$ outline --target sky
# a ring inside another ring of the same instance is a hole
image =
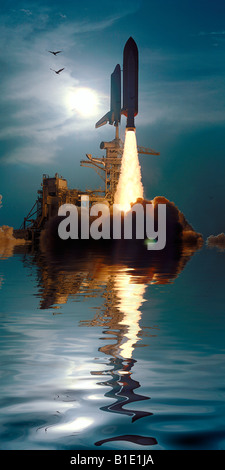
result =
[[[160,152],[160,156],[140,155],[140,160],[145,197],[164,196],[175,203],[195,229],[205,237],[225,231],[224,164],[225,151],[225,2],[220,0],[117,0],[110,2],[99,0],[67,1],[9,1],[1,1],[0,32],[1,89],[0,98],[1,119],[0,134],[0,192],[2,205],[0,209],[0,225],[8,225],[18,228],[34,203],[44,174],[52,176],[57,172],[67,179],[69,188],[101,188],[102,181],[93,169],[80,167],[80,160],[85,158],[86,153],[101,157],[105,152],[99,148],[102,140],[109,141],[116,135],[113,126],[107,125],[95,130],[95,123],[109,110],[110,96],[110,76],[118,62],[122,66],[124,44],[131,35],[136,42],[139,52],[139,113],[136,119],[136,132],[138,145],[152,148]],[[123,115],[121,123],[120,136],[124,137],[126,123]],[[55,58],[49,51],[62,50]],[[65,69],[58,75],[52,70]]]

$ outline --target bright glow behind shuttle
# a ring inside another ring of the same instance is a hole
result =
[[[95,115],[97,113],[98,103],[97,93],[89,88],[78,88],[70,90],[70,91],[67,96],[67,104],[70,110],[75,111],[77,111],[81,116],[85,116],[87,117]]]

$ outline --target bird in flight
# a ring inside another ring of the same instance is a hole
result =
[[[57,74],[59,74],[62,70],[63,72],[64,68],[62,68],[57,71],[53,69],[49,69],[55,72]]]
[[[62,52],[63,51],[49,51],[47,52],[51,53],[56,56],[58,54]]]

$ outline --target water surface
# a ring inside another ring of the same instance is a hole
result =
[[[78,256],[50,255],[21,247],[0,261],[1,361],[0,421],[1,429],[1,449],[100,449],[143,449],[225,449],[225,384],[224,253],[203,248],[195,253],[188,252],[164,258],[154,255],[142,262],[137,258],[131,260],[126,256],[114,261],[103,254],[93,253]]]

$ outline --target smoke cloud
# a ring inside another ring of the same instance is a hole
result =
[[[211,247],[215,247],[219,249],[220,251],[224,251],[225,249],[225,234],[223,233],[219,233],[221,234],[215,235],[217,236],[211,235],[208,237],[206,242],[207,246]]]

